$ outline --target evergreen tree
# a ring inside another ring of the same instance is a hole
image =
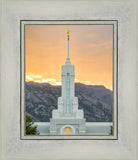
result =
[[[110,135],[113,135],[113,126],[110,126]]]
[[[26,126],[26,135],[39,135],[40,134],[38,130],[37,131],[37,126],[36,125],[32,125],[34,124],[32,120],[32,117],[28,115],[26,117],[25,128]]]

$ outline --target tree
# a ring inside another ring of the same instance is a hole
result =
[[[38,130],[37,131],[37,126],[35,125],[34,124],[32,120],[32,117],[28,115],[26,117],[25,128],[26,126],[26,135],[39,135],[40,134]]]
[[[113,135],[113,126],[110,126],[110,135]]]

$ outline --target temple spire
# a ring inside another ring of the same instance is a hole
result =
[[[70,35],[70,31],[68,29],[67,34],[68,46],[68,52],[66,64],[71,64],[69,56],[69,41]]]

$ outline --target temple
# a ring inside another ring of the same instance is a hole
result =
[[[68,30],[67,34],[68,48],[68,53],[65,65],[62,66],[62,88],[61,97],[58,98],[58,107],[57,109],[52,111],[52,117],[50,120],[50,135],[84,135],[86,131],[84,115],[84,113],[82,109],[78,109],[78,99],[79,98],[75,97],[75,86],[74,82],[75,76],[75,69],[74,65],[71,64],[69,54],[69,47],[70,33]]]

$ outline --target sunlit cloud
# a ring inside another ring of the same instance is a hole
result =
[[[83,81],[76,79],[75,78],[75,82],[78,83],[78,82],[81,83],[89,85],[92,85],[91,81]]]
[[[42,79],[42,82],[46,82],[44,83],[51,82],[56,82],[56,79],[51,79],[47,78],[49,79]]]
[[[58,85],[61,85],[61,82],[57,82],[54,84]]]
[[[44,78],[46,77],[42,78],[44,76],[35,74],[29,73],[31,74],[26,75],[26,81],[29,82],[27,81],[32,81],[36,83],[48,83],[52,85],[61,85],[61,82],[58,81],[58,83],[56,79],[52,78]]]
[[[32,81],[36,83],[48,83],[52,85],[57,85],[55,86],[60,85],[62,85],[62,82],[57,81],[56,79],[50,78],[40,79],[38,75],[38,79],[36,78],[31,78],[35,76],[33,75],[26,75],[26,80],[27,82]],[[98,82],[93,83],[90,81],[82,81],[78,79],[75,78],[75,83],[82,83],[88,85],[100,85],[104,83],[106,87],[112,89],[110,86],[110,82],[100,81],[96,81]],[[35,77],[37,77],[36,75]]]
[[[85,84],[90,84],[92,82],[90,81],[84,81]]]
[[[34,80],[34,82],[39,83],[41,83],[41,80]]]
[[[82,83],[88,85],[92,85],[91,82],[92,81],[83,81],[76,79],[75,78],[75,82],[78,83]]]
[[[28,74],[30,75],[26,75],[26,80],[29,81],[36,80],[37,79],[41,79],[42,77],[42,75],[38,75]]]
[[[48,81],[52,82],[56,82],[56,79],[45,79]]]
[[[31,75],[35,78],[42,78],[42,76],[40,75]]]
[[[44,83],[47,83],[48,82],[47,79],[42,79],[43,84]]]
[[[28,75],[27,77],[26,75],[26,80],[28,81],[32,81],[34,78]]]

